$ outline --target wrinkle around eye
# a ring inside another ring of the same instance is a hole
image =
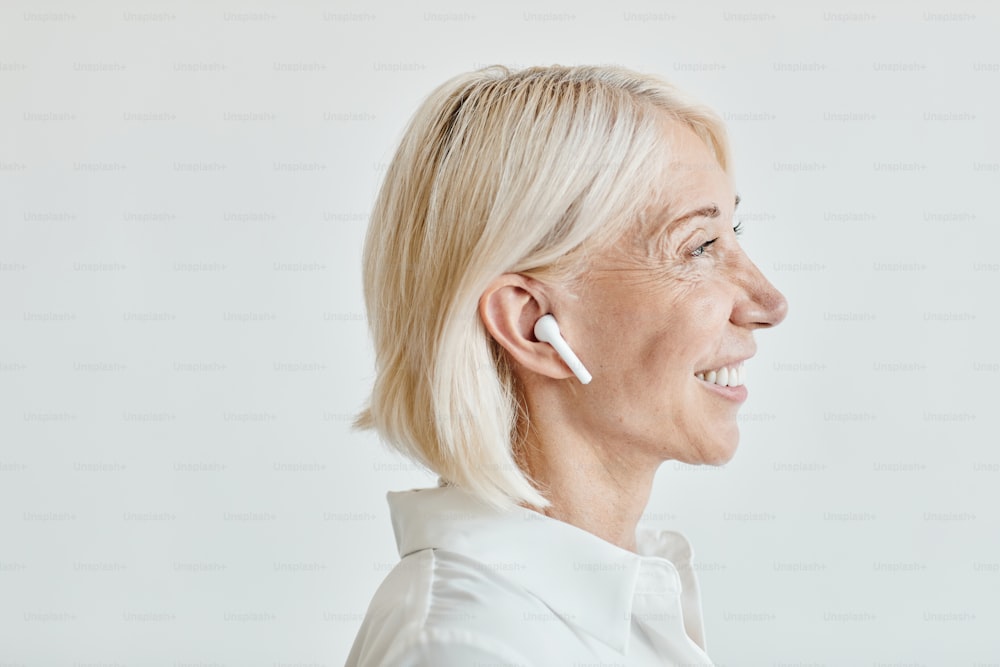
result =
[[[613,263],[594,268],[592,272],[596,274],[604,274],[607,278],[612,279],[622,286],[648,293],[676,293],[679,289],[683,294],[706,279],[704,260],[694,257],[686,257],[686,251],[682,249],[664,249],[654,242],[640,247],[630,256],[621,256]]]
[[[662,234],[651,235],[643,239],[638,239],[633,245],[638,258],[652,266],[663,262],[682,261],[687,253],[687,248],[699,234],[706,235],[705,229],[699,227],[693,228],[684,227]]]

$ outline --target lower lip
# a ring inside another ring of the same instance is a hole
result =
[[[708,389],[729,400],[739,403],[744,402],[748,396],[747,388],[743,385],[731,387],[725,387],[699,379],[696,376],[695,380]]]

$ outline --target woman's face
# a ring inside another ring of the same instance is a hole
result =
[[[737,411],[752,386],[723,388],[698,378],[697,373],[736,366],[756,353],[753,330],[778,324],[784,319],[788,303],[743,251],[733,227],[737,194],[733,184],[704,142],[687,127],[674,121],[664,121],[674,150],[666,173],[672,198],[668,205],[652,212],[633,234],[608,250],[593,255],[585,284],[576,297],[560,304],[561,312],[571,313],[572,330],[563,327],[563,335],[594,377],[587,387],[576,387],[579,426],[586,432],[661,460],[674,459],[690,463],[723,464],[733,456],[738,442]]]

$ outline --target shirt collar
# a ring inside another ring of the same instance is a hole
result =
[[[434,548],[455,552],[475,559],[518,584],[539,598],[566,620],[622,653],[626,651],[630,634],[632,605],[643,562],[653,558],[671,560],[674,585],[667,595],[681,595],[681,575],[689,582],[692,552],[684,535],[674,531],[639,529],[636,534],[638,555],[623,549],[578,527],[522,507],[505,512],[490,507],[459,487],[446,486],[386,493],[400,558],[420,550]]]

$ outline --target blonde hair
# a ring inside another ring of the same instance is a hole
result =
[[[688,125],[713,151],[724,171],[730,168],[728,141],[721,118],[661,79],[614,66],[533,67],[516,71],[495,65],[456,76],[434,90],[413,115],[387,171],[373,209],[363,253],[364,296],[376,359],[376,376],[368,405],[355,417],[354,429],[375,429],[383,441],[439,475],[439,483],[460,486],[500,509],[523,503],[544,509],[550,503],[516,463],[522,428],[528,416],[504,351],[490,336],[478,314],[478,301],[490,282],[504,272],[522,273],[547,284],[574,285],[584,272],[587,250],[616,242],[643,214],[645,207],[662,195],[664,159],[669,156],[662,125],[663,113]]]

